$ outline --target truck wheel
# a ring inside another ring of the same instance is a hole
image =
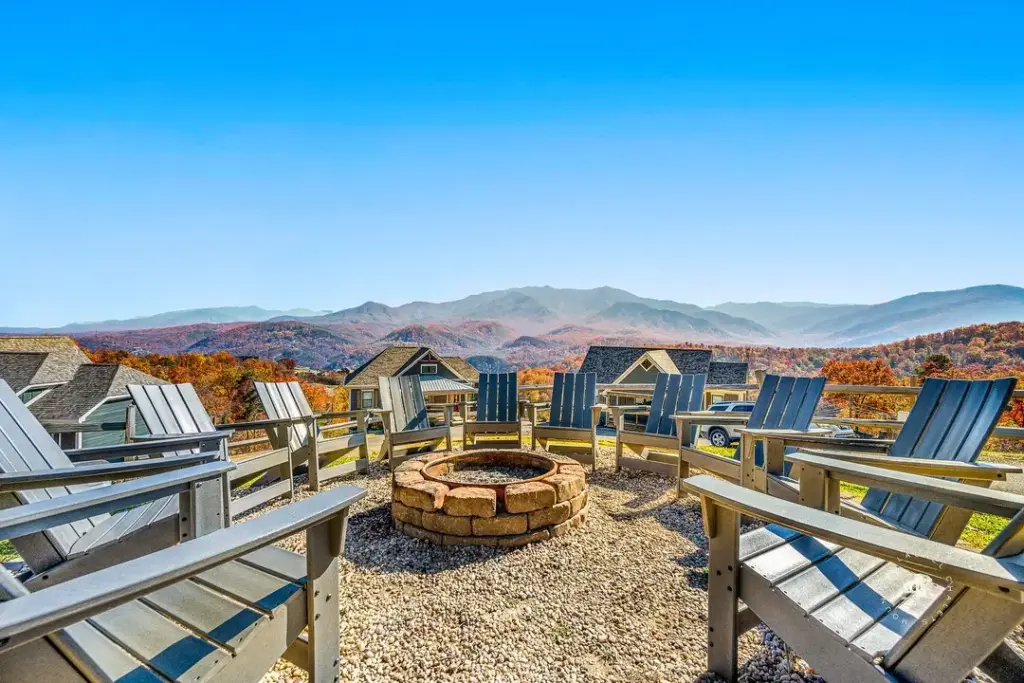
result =
[[[727,431],[720,427],[714,427],[709,432],[708,438],[711,444],[716,447],[727,447],[730,441]]]

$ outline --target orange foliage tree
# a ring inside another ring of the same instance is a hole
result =
[[[830,384],[864,385],[875,386],[895,386],[899,384],[896,374],[890,365],[880,359],[873,360],[830,360],[824,363],[822,373]],[[909,407],[913,400],[902,396],[879,394],[874,395],[830,394],[828,401],[840,409],[847,409],[850,416],[877,416],[881,414],[888,417],[894,417],[897,411]]]
[[[210,355],[191,353],[167,355],[136,355],[120,350],[99,350],[87,353],[94,362],[123,364],[172,383],[191,383],[214,421],[218,423],[248,421],[266,417],[253,386],[253,381],[295,381],[295,362],[287,359],[279,361],[251,358],[241,360],[226,352],[218,352]],[[299,382],[314,412],[339,411],[347,409],[347,392],[342,389],[308,382]]]

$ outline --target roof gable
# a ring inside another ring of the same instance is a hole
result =
[[[167,384],[165,381],[128,367],[114,364],[87,364],[80,367],[72,380],[48,393],[30,406],[30,410],[41,420],[67,420],[76,421],[81,419],[107,399],[128,397],[127,384]]]
[[[389,377],[397,375],[413,358],[419,356],[424,351],[426,347],[393,345],[386,348],[348,375],[345,382],[345,386],[355,388],[377,388],[379,376]]]
[[[580,368],[580,372],[595,372],[599,384],[611,384],[617,381],[645,354],[659,351],[658,358],[665,358],[659,354],[664,353],[676,369],[666,371],[684,374],[708,374],[712,354],[711,350],[699,349],[647,347],[591,346],[588,351]]]
[[[0,352],[0,378],[6,382],[16,394],[30,386],[39,383],[33,381],[37,376],[47,357],[47,353],[34,353]]]

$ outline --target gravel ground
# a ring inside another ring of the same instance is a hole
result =
[[[341,585],[341,680],[362,681],[713,681],[705,672],[707,557],[698,504],[692,500],[678,502],[669,479],[646,473],[611,473],[611,450],[603,449],[598,472],[590,475],[590,513],[583,527],[565,536],[516,550],[436,546],[392,532],[389,513],[390,489],[386,466],[374,462],[368,475],[338,482],[368,487],[369,495],[351,512]],[[741,638],[742,681],[821,682],[770,632],[757,629]],[[263,679],[264,683],[308,680],[305,673],[283,661]],[[301,535],[282,543],[291,550],[304,552]]]

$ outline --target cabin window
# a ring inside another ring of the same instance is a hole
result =
[[[438,365],[435,363],[425,363],[420,365],[420,375],[436,375],[438,372]]]
[[[374,407],[374,392],[371,390],[365,390],[361,392],[362,409],[369,409]]]
[[[644,359],[640,364],[640,368],[644,371],[651,371],[654,366],[652,362],[648,359]]]
[[[78,448],[77,441],[77,433],[73,432],[66,432],[64,433],[53,434],[54,439],[62,450],[70,450]]]

